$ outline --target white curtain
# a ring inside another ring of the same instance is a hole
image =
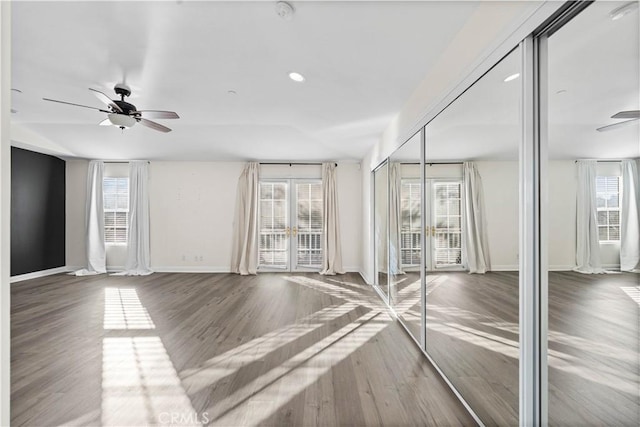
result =
[[[320,274],[327,275],[343,274],[344,270],[342,265],[341,244],[341,237],[339,223],[339,217],[337,187],[336,182],[336,165],[333,163],[323,163],[322,168],[323,217],[322,248],[322,265]]]
[[[255,162],[251,162],[245,166],[238,180],[232,247],[231,272],[243,275],[257,274],[258,250],[258,219],[259,175],[259,164]]]
[[[125,264],[125,270],[118,274],[131,276],[148,275],[153,272],[150,267],[150,232],[148,177],[148,161],[133,161],[129,163],[129,208],[128,221],[129,229],[127,241],[127,256]]]
[[[463,167],[464,203],[463,252],[470,273],[476,273],[483,274],[490,270],[490,262],[487,233],[482,182],[481,178],[476,166],[473,162],[464,162]]]
[[[631,160],[622,160],[622,185],[621,226],[620,267],[622,271],[640,272],[640,183],[638,175],[638,168],[637,161]]]
[[[577,162],[578,170],[576,221],[577,227],[576,266],[573,270],[581,273],[590,274],[604,273],[606,272],[601,265],[597,217],[596,187],[597,165],[597,161],[593,160],[582,160]]]
[[[72,273],[78,276],[91,275],[106,273],[106,253],[104,235],[103,183],[104,169],[104,163],[101,161],[91,161],[88,166],[86,198],[85,234],[87,263],[87,267]]]
[[[390,274],[404,274],[401,267],[401,216],[401,167],[400,163],[394,162],[390,164],[390,183],[389,192],[390,214],[389,222],[390,230]]]

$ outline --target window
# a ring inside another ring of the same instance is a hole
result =
[[[435,182],[434,185],[435,210],[434,215],[435,228],[432,232],[435,238],[434,244],[435,258],[435,262],[436,266],[451,266],[460,265],[462,261],[461,231],[461,220],[462,222],[461,207],[462,202],[461,193],[461,182]]]
[[[612,242],[620,240],[620,176],[596,176],[596,183],[597,221],[598,222],[599,242]]]
[[[420,241],[421,227],[420,206],[421,191],[420,180],[412,179],[403,179],[401,183],[401,237],[400,242],[401,248],[401,264],[404,266],[419,266],[421,253]]]
[[[129,191],[129,178],[122,178],[104,177],[103,182],[104,216],[105,230],[105,243],[127,243],[128,231]]]

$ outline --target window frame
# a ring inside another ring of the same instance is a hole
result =
[[[130,184],[128,176],[104,176],[102,184],[103,186],[103,216],[105,220],[103,234],[105,245],[122,246],[126,246],[128,243],[129,231],[129,220],[130,202],[129,198],[130,194]],[[124,227],[115,225],[116,223],[114,218],[114,226],[106,226],[106,220],[107,214],[112,214],[116,215],[119,213],[125,213],[125,223]],[[107,229],[114,230],[114,237],[116,230],[125,229],[124,240],[108,240],[107,235]],[[107,208],[106,203],[107,194],[113,194],[116,199],[116,208]],[[115,191],[113,193],[105,191],[105,185],[108,180],[111,180],[115,181]],[[125,196],[127,205],[126,209],[118,207],[118,197],[123,195]],[[120,190],[122,185],[122,181],[126,183],[126,191],[122,192]]]
[[[599,207],[596,204],[596,218],[598,233],[598,240],[599,244],[620,244],[620,238],[621,216],[622,180],[620,175],[596,175],[596,201],[604,194],[605,207]],[[608,180],[614,178],[617,180],[617,193],[612,193],[608,191]],[[609,195],[613,195],[617,195],[617,207],[609,207],[608,205]],[[610,212],[618,212],[618,220],[617,224],[612,224],[610,221]],[[606,224],[601,224],[599,220],[599,212],[607,212],[607,216]],[[604,184],[605,192],[597,192],[598,185],[598,181],[602,179],[606,180]],[[618,227],[618,239],[611,239],[611,228],[616,226]],[[606,228],[607,239],[600,239],[600,232],[601,228]]]

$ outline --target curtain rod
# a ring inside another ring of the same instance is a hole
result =
[[[435,165],[460,165],[464,163],[464,162],[428,162],[430,163],[425,163],[430,166]]]
[[[324,163],[318,162],[261,162],[258,164],[263,165],[289,165],[290,167],[296,165],[321,165]],[[337,168],[338,164],[339,163],[335,163],[334,164]]]
[[[119,161],[113,160],[114,161],[106,160],[102,160],[103,163],[118,164],[127,164],[133,161],[137,161],[138,160],[123,161],[117,160]],[[150,161],[145,161],[148,163],[150,163]]]

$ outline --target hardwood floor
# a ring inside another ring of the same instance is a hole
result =
[[[548,336],[549,426],[635,426],[640,425],[640,409],[639,278],[637,274],[584,275],[572,272],[552,272],[549,276],[549,332]],[[495,272],[484,275],[471,275],[464,273],[439,273],[431,275],[431,289],[427,298],[427,350],[486,425],[518,425],[518,366],[519,360],[518,273]]]
[[[398,323],[391,320],[376,294],[356,275],[325,277],[315,274],[264,274],[248,277],[225,274],[155,274],[145,277],[96,276],[92,277],[54,276],[12,284],[11,422],[15,426],[86,425],[280,425],[373,425],[476,425]]]

